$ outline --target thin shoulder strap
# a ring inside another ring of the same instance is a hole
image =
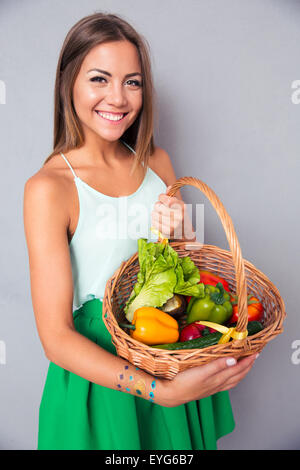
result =
[[[62,152],[60,152],[61,156],[62,156],[69,167],[73,174],[74,178],[77,178],[77,176],[75,172],[67,159]]]
[[[125,140],[120,139],[132,152],[136,154],[135,150],[124,141]]]
[[[70,163],[69,162],[62,152],[60,152],[61,156],[62,156],[69,167],[73,174],[74,178],[78,178]],[[121,139],[122,143],[123,142],[135,155],[136,153],[133,148],[126,143],[126,142]]]

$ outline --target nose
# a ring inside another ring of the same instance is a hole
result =
[[[113,105],[117,107],[120,107],[125,105],[127,101],[125,90],[123,85],[118,83],[112,83],[107,95],[107,103]]]

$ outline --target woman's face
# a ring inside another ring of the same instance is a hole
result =
[[[137,49],[130,41],[109,42],[95,46],[85,57],[75,81],[73,91],[73,101],[76,112],[82,124],[85,133],[95,133],[105,140],[110,141],[118,140],[137,118],[142,106],[142,82],[141,69]]]

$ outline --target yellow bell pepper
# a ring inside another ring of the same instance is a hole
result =
[[[142,307],[135,310],[132,322],[132,324],[120,324],[120,326],[130,329],[130,336],[134,339],[148,345],[165,344],[177,342],[179,338],[179,326],[176,320],[170,315],[154,307]]]

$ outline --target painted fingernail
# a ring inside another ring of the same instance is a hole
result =
[[[228,358],[226,361],[227,366],[232,366],[236,364],[236,359],[234,358]]]

